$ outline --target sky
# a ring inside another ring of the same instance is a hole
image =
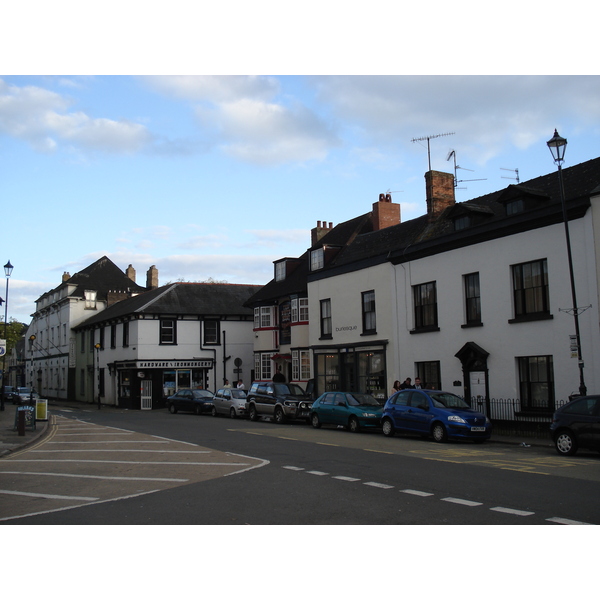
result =
[[[147,268],[157,266],[160,283],[210,280],[263,285],[273,277],[273,260],[302,254],[310,245],[310,230],[320,221],[337,224],[370,211],[380,193],[391,192],[405,222],[426,212],[424,175],[428,168],[427,136],[432,169],[453,173],[456,157],[457,201],[464,201],[556,170],[546,143],[557,129],[569,141],[564,168],[597,157],[600,149],[600,77],[592,71],[552,73],[553,64],[539,59],[546,52],[524,53],[518,58],[528,72],[518,74],[514,61],[490,61],[474,72],[451,67],[453,55],[420,37],[407,38],[415,59],[396,64],[405,44],[373,30],[375,17],[343,22],[379,41],[353,47],[345,41],[324,51],[325,23],[311,23],[314,34],[311,57],[305,40],[302,52],[278,52],[279,44],[296,42],[301,35],[263,26],[251,34],[240,35],[247,13],[239,14],[230,34],[241,42],[235,51],[224,52],[229,36],[204,24],[194,33],[204,41],[191,42],[191,26],[179,20],[182,42],[158,13],[146,18],[139,43],[124,33],[126,23],[140,17],[129,11],[122,23],[100,15],[95,29],[70,27],[41,3],[37,21],[1,42],[0,56],[9,45],[16,60],[0,62],[0,195],[4,217],[0,262],[15,265],[9,284],[8,317],[28,323],[38,297],[60,284],[64,271],[73,275],[105,254],[124,271],[130,263],[137,270],[137,284],[145,285]],[[456,43],[454,58],[466,57],[468,45]],[[367,45],[382,61],[367,61],[363,50]],[[104,26],[116,32],[115,42],[107,45]],[[35,38],[38,50],[21,53],[28,41]],[[427,47],[430,62],[416,59]],[[148,23],[169,33],[162,39]],[[526,26],[512,23],[515,37]],[[54,28],[44,27],[45,19],[52,19]],[[269,31],[269,45],[259,33]],[[299,32],[307,20],[299,16]],[[213,48],[210,60],[202,51]]]

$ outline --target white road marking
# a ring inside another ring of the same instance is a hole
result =
[[[352,482],[360,481],[360,479],[351,477],[343,476],[333,476],[334,479],[345,481]]]
[[[74,459],[44,460],[30,459],[32,460],[11,460],[11,463],[17,462],[34,463],[89,463],[112,464],[124,464],[147,465],[165,465],[206,466],[247,466],[248,463],[207,462],[193,462],[159,461],[123,461]]]
[[[568,525],[592,525],[589,523],[578,521],[562,518],[557,517],[553,517],[553,518],[546,519],[547,521],[559,524]]]
[[[364,485],[384,489],[392,489],[394,486],[389,485],[375,482],[365,482]]]
[[[328,475],[328,473],[319,471],[307,471],[307,473],[319,476],[323,476]]]
[[[38,493],[22,492],[7,490],[0,490],[0,494],[31,497],[49,499],[68,500],[91,501],[95,501],[100,498],[94,497],[90,497],[68,496],[57,495]]]
[[[212,451],[190,450],[161,450],[139,449],[121,449],[117,450],[113,449],[78,449],[76,450],[32,450],[31,453],[42,453],[46,454],[51,453],[69,453],[76,452],[81,453],[86,452],[95,453],[104,452],[111,453],[109,452],[118,453],[155,453],[166,454],[170,453],[177,454],[210,454]]]
[[[480,502],[476,502],[463,499],[456,498],[450,497],[446,497],[448,498],[443,498],[442,501],[473,507],[482,505],[482,503]]]
[[[304,468],[292,466],[285,466],[282,468],[289,470],[297,471],[301,471],[305,470]]]
[[[408,494],[417,496],[424,497],[432,496],[434,494],[430,493],[411,489],[403,489],[405,490],[400,490],[400,492]]]
[[[89,479],[111,480],[134,481],[153,481],[176,482],[186,482],[190,479],[182,478],[165,478],[143,477],[132,477],[110,476],[87,475],[81,474],[58,473],[46,472],[11,471],[0,471],[1,474],[22,475],[49,476],[58,477],[84,478]]]
[[[529,516],[535,514],[534,512],[520,510],[501,507],[495,507],[490,509],[490,510],[498,512],[510,514],[520,516]]]

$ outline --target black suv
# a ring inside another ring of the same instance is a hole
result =
[[[309,419],[310,411],[313,401],[310,395],[305,393],[297,384],[254,382],[248,393],[246,405],[250,420],[256,421],[260,416],[272,417],[274,423],[282,423],[287,419]]]

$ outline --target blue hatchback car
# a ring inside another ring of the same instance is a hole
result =
[[[434,390],[406,389],[396,393],[388,399],[385,405],[382,417],[382,425],[383,433],[387,436],[393,436],[395,432],[406,432],[420,434],[425,437],[432,436],[436,442],[444,442],[450,439],[466,439],[481,442],[490,438],[492,427],[491,423],[485,415],[473,409],[460,397],[452,393]]]
[[[313,427],[318,428],[323,424],[341,425],[353,432],[357,432],[364,428],[380,427],[383,407],[373,396],[369,394],[351,392],[325,392],[312,405],[310,420]]]

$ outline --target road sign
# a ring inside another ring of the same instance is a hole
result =
[[[0,339],[0,357],[4,356],[6,353],[6,340],[2,339]]]

